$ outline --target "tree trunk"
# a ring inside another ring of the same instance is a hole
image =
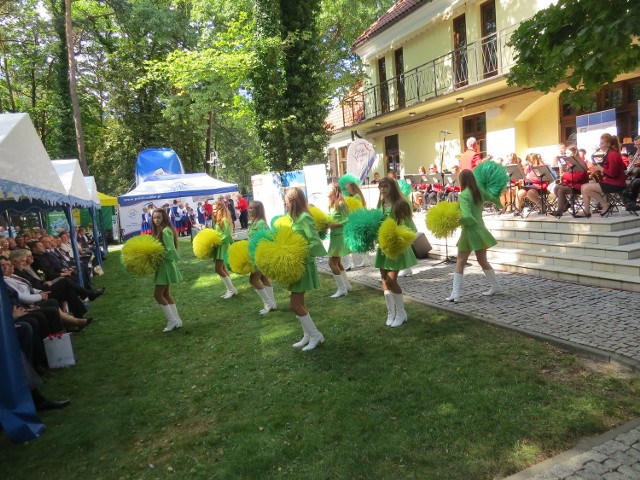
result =
[[[85,152],[81,118],[77,91],[76,70],[76,66],[73,43],[72,23],[71,14],[71,4],[72,0],[65,0],[65,27],[67,43],[68,62],[69,74],[69,86],[72,105],[74,122],[75,126],[79,163],[82,171],[85,176],[89,175]]]
[[[205,173],[210,174],[211,164],[207,162],[209,162],[211,158],[211,142],[213,127],[213,111],[209,111],[208,126],[206,138],[205,156],[204,165]]]

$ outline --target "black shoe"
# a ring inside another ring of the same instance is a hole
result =
[[[93,321],[94,320],[93,317],[89,317],[85,319],[86,321],[87,322],[83,325],[76,327],[78,328],[77,332],[79,332],[83,330],[86,326],[90,325]]]
[[[583,215],[577,215],[573,218],[591,218],[591,213]]]
[[[559,218],[562,216],[563,212],[561,212],[557,210],[553,211],[551,213],[554,217]]]
[[[612,203],[608,208],[600,213],[601,216],[604,217],[608,215],[608,214],[612,212],[613,207]]]
[[[103,286],[103,288],[98,289],[91,292],[88,296],[89,300],[92,301],[96,299],[102,295],[105,291],[106,290]]]
[[[47,410],[60,409],[64,408],[70,404],[70,400],[55,401],[44,398],[43,399],[34,404],[37,411],[43,411]]]

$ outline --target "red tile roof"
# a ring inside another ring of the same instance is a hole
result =
[[[422,6],[428,3],[431,0],[399,0],[381,17],[377,20],[362,34],[356,39],[351,48],[356,48],[363,44],[372,38],[393,25],[397,22]]]
[[[364,105],[362,97],[358,92],[362,86],[362,82],[360,79],[356,84],[342,101],[342,102],[331,110],[325,119],[325,126],[331,133],[336,133],[345,128],[356,124],[360,122],[364,119]]]

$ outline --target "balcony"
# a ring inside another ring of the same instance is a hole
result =
[[[354,125],[388,113],[410,107],[425,101],[452,93],[458,90],[508,73],[514,62],[514,49],[508,45],[513,32],[519,27],[518,23],[457,50],[452,51],[442,56],[377,85],[366,87],[361,91],[346,97],[341,101],[345,125]]]

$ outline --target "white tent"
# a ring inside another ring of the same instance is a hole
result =
[[[50,204],[68,202],[68,195],[28,115],[24,113],[17,114],[0,114],[0,199],[11,199],[17,201],[24,197],[33,200]]]
[[[88,191],[93,204],[97,208],[101,208],[101,203],[98,194],[97,186],[95,180],[94,176],[85,176],[84,179],[86,187]]]
[[[144,208],[152,202],[155,206],[160,206],[166,203],[172,203],[173,200],[194,202],[200,199],[210,199],[226,193],[238,192],[237,184],[224,182],[213,178],[204,173],[195,173],[179,175],[165,175],[157,177],[149,177],[134,189],[118,198],[118,204],[120,208],[120,219],[124,240],[141,232],[141,218]]]
[[[68,195],[69,201],[72,205],[89,208],[93,202],[90,194],[87,188],[78,160],[72,159],[63,159],[61,160],[53,160],[52,163]]]

